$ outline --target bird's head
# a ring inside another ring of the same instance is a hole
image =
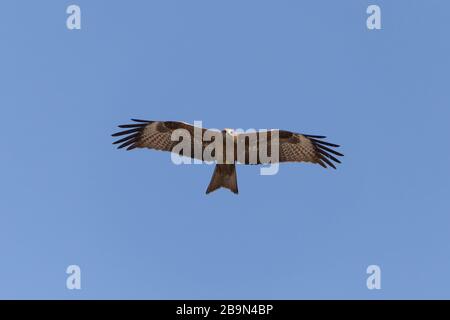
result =
[[[234,130],[229,128],[225,128],[224,130],[226,135],[233,135],[234,134]]]

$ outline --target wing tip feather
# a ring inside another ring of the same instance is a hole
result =
[[[117,132],[110,135],[113,137],[126,136],[122,138],[113,142],[112,145],[120,144],[116,149],[121,149],[127,147],[126,151],[127,150],[131,150],[137,148],[137,143],[144,129],[152,121],[136,119],[132,119],[132,121],[141,122],[137,124],[126,124],[117,126],[120,128],[130,128],[130,129],[122,131]]]
[[[307,137],[311,141],[316,151],[318,156],[317,163],[323,167],[327,168],[328,167],[332,167],[333,169],[337,169],[335,163],[340,164],[342,162],[336,157],[343,157],[343,154],[331,148],[336,148],[340,147],[340,145],[332,143],[326,141],[318,140],[316,139],[321,139],[326,138],[325,136],[305,135],[303,136]]]

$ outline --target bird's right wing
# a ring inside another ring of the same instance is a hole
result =
[[[119,125],[119,128],[125,128],[126,130],[115,133],[111,136],[115,137],[124,136],[124,137],[114,142],[114,144],[119,144],[118,148],[126,148],[130,150],[137,148],[148,148],[158,150],[173,152],[174,147],[181,142],[180,134],[185,138],[191,138],[191,148],[189,154],[178,153],[181,155],[202,160],[203,156],[203,149],[211,142],[206,142],[201,139],[207,129],[193,126],[184,122],[170,121],[152,121],[132,119],[135,123],[131,124]],[[197,155],[194,151],[195,145],[199,146],[201,150],[201,154]]]

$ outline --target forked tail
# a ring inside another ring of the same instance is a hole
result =
[[[213,175],[211,179],[210,183],[206,191],[206,195],[216,190],[221,187],[227,188],[233,192],[233,193],[238,194],[237,178],[236,173],[236,169],[235,164],[216,164]]]

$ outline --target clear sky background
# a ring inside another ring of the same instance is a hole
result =
[[[0,162],[0,298],[101,298],[198,299],[234,298],[275,299],[326,298],[450,298],[450,150],[449,146],[450,90],[450,1],[311,1],[105,1],[8,1],[0,2],[0,107],[2,144]],[[341,143],[344,160],[335,172],[310,164],[287,164],[274,176],[260,176],[258,167],[237,166],[239,196],[223,189],[205,196],[214,167],[207,165],[174,166],[168,153],[145,150],[127,152],[113,148],[110,134],[132,117],[156,120],[202,121],[206,128],[277,128],[306,133],[327,135],[330,142]],[[66,6],[76,3],[82,10],[82,30],[69,31],[66,27]],[[82,267],[82,290],[66,290],[66,268],[73,263]],[[382,30],[370,31],[366,28],[367,5],[378,4],[382,11]],[[381,266],[381,290],[366,289],[366,267],[373,264]]]

